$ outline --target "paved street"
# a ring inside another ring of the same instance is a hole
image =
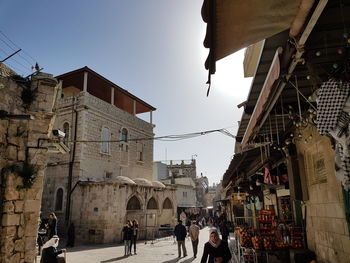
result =
[[[157,262],[161,263],[190,262],[196,263],[200,261],[203,251],[204,243],[208,241],[209,234],[208,232],[209,228],[206,227],[200,231],[200,234],[197,259],[193,258],[193,253],[190,239],[186,238],[186,247],[188,256],[178,259],[177,246],[172,237],[160,239],[156,241],[152,244],[148,241],[146,245],[143,241],[137,244],[137,255],[133,255],[128,257],[124,257],[124,247],[120,244],[107,244],[101,245],[79,246],[74,248],[68,249],[67,256],[67,263],[94,263],[98,262],[102,263],[113,262],[127,262],[140,263]]]

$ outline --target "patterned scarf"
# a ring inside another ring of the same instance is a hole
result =
[[[218,239],[216,243],[213,242],[210,238],[210,236],[209,237],[209,243],[215,248],[219,247],[219,246],[221,243],[221,239],[219,238]],[[214,233],[219,237],[218,231],[216,228],[212,228],[209,233],[210,233],[210,235],[213,233]]]
[[[320,91],[318,95],[317,106],[317,129],[321,135],[325,135],[330,131],[335,128],[338,121],[339,116],[343,109],[346,101],[349,95],[350,88],[350,84],[346,82],[337,81],[333,80],[328,81],[323,83],[321,87]]]

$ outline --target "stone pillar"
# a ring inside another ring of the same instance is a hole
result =
[[[35,116],[35,120],[8,119],[0,119],[0,167],[1,171],[0,182],[1,186],[0,199],[0,262],[33,262],[36,254],[36,241],[43,184],[44,171],[46,164],[46,149],[37,147],[39,138],[46,139],[50,133],[54,119],[54,115],[52,111],[57,93],[57,81],[50,74],[38,73],[32,80],[24,84],[20,81],[15,82],[11,76],[0,76],[0,82],[4,88],[0,89],[0,110],[4,110],[11,114]],[[36,174],[33,181],[25,181],[23,175]],[[23,95],[27,99],[32,95],[34,95],[28,104],[23,104]]]

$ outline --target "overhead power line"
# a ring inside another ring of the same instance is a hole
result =
[[[0,61],[6,64],[13,69],[18,72],[22,73],[23,75],[27,75],[32,73],[36,60],[28,53],[21,48],[8,37],[4,32],[0,30],[0,45],[0,50],[3,54],[4,52],[5,57],[1,58]],[[14,63],[24,69],[20,70],[16,67],[13,66],[13,62]]]
[[[215,130],[210,130],[192,133],[183,134],[175,135],[169,135],[156,137],[152,137],[136,138],[129,139],[126,141],[147,141],[151,140],[170,141],[176,141],[188,139],[206,135],[217,132],[221,133],[230,137],[234,138],[236,137],[227,131],[228,130],[222,129],[217,129]],[[112,143],[125,142],[125,140],[68,140],[68,142],[85,143]]]

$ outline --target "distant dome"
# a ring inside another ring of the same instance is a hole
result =
[[[152,181],[152,185],[157,188],[166,188],[166,187],[162,182],[158,181]]]
[[[127,177],[123,176],[117,176],[115,180],[120,183],[134,185],[136,184],[134,181]]]
[[[145,186],[153,186],[152,182],[146,179],[142,178],[136,178],[132,180],[138,185]]]

